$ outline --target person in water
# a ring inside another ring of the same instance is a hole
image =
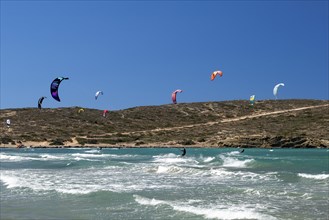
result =
[[[239,152],[242,153],[244,152],[244,149],[243,149]]]
[[[186,154],[186,150],[184,146],[183,150],[180,151],[182,151],[182,155],[180,156],[184,156]]]

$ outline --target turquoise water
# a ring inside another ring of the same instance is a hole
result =
[[[181,150],[176,148],[126,149],[81,149],[1,149],[0,157],[1,161],[1,219],[267,219],[328,219],[329,195],[329,151],[325,149],[245,149],[245,153],[239,153],[239,149],[229,148],[220,149],[200,148],[188,148],[185,158],[180,156]]]

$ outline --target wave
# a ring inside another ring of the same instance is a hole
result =
[[[152,180],[152,185],[150,185],[150,178],[142,179],[137,181],[133,171],[119,166],[110,167],[106,166],[107,167],[99,169],[97,168],[66,170],[50,170],[27,169],[16,171],[9,170],[1,172],[1,178],[0,180],[6,188],[16,188],[15,190],[21,190],[30,189],[34,191],[43,193],[47,191],[54,191],[65,194],[86,194],[100,191],[119,192],[117,193],[126,192],[134,192],[143,191],[146,189],[168,189],[174,187],[175,184],[166,183],[151,176]],[[137,169],[137,175],[139,175],[138,171]]]
[[[35,157],[31,157],[33,156],[29,154],[27,154],[23,156],[10,155],[0,154],[0,160],[3,162],[12,162],[29,161],[33,160],[36,161],[40,161],[53,160],[57,160],[62,159],[61,157],[49,155],[48,154],[40,155],[32,155]]]
[[[20,156],[8,155],[2,154],[1,152],[0,157],[0,159],[2,162],[7,161],[20,161],[27,160],[31,160],[34,158],[29,158]]]
[[[189,213],[202,216],[208,219],[267,219],[271,220],[276,218],[272,216],[263,214],[259,212],[254,208],[248,208],[242,205],[239,207],[219,207],[215,205],[211,206],[212,207],[202,205],[198,206],[193,206],[189,204],[195,204],[200,203],[200,200],[194,200],[191,202],[167,201],[155,199],[153,198],[151,199],[137,195],[134,195],[134,198],[137,203],[143,205],[150,206],[169,205],[172,209],[177,211]]]
[[[67,156],[56,156],[48,154],[41,154],[40,156],[41,158],[39,159],[44,160],[64,160],[68,159]]]
[[[84,152],[86,153],[99,153],[102,151],[97,149],[91,149],[93,150],[88,150]]]
[[[189,157],[182,157],[179,155],[174,154],[170,153],[171,154],[167,154],[158,156],[153,156],[155,164],[156,163],[172,164],[185,163],[191,163],[195,164],[199,162],[194,159]]]
[[[157,173],[178,173],[182,172],[183,169],[176,166],[158,166],[156,172]]]
[[[5,184],[3,185],[7,186],[7,188],[11,188],[20,187],[19,181],[18,178],[12,176],[4,175],[6,174],[2,174],[0,176],[0,180]]]
[[[86,194],[103,190],[107,190],[105,187],[99,184],[93,184],[88,182],[80,183],[76,183],[77,180],[75,179],[68,181],[68,177],[62,176],[63,179],[57,178],[54,175],[28,172],[23,175],[7,174],[1,175],[0,179],[7,188],[21,188],[30,189],[36,192],[55,191],[60,193],[69,194]]]
[[[46,161],[73,160],[78,160],[76,161],[83,160],[91,160],[87,158],[90,158],[105,157],[101,155],[85,154],[75,153],[77,154],[67,155],[57,155],[45,154],[35,155],[27,154],[23,156],[10,155],[0,154],[0,158],[2,162],[11,162],[30,161]]]
[[[278,181],[278,178],[274,172],[264,173],[260,174],[252,172],[236,171],[231,171],[227,170],[224,168],[214,168],[210,170],[210,173],[212,177],[217,178],[224,180],[229,180],[234,179],[234,181],[239,181],[237,180],[244,181],[260,181],[258,180],[267,181]]]
[[[243,168],[247,167],[249,164],[255,161],[254,159],[250,159],[240,160],[236,158],[232,157],[227,157],[223,155],[220,155],[220,157],[223,161],[223,165],[221,166],[226,167]]]
[[[233,156],[239,155],[241,153],[238,151],[234,151],[226,153],[226,155]]]
[[[101,154],[89,154],[79,153],[75,153],[71,155],[75,157],[88,158],[99,158],[106,157],[109,155]]]
[[[183,158],[177,157],[177,155],[168,154],[166,155],[158,156],[154,156],[154,162],[158,164],[154,166],[151,164],[144,166],[143,169],[147,172],[161,174],[178,175],[182,175],[182,178],[191,178],[194,176],[206,177],[206,181],[210,179],[207,178],[214,178],[223,180],[228,179],[232,180],[233,179],[240,181],[247,180],[255,181],[258,180],[278,180],[276,174],[278,173],[262,173],[246,172],[245,170],[229,169],[232,168],[245,168],[249,166],[256,161],[253,159],[245,159],[230,157],[222,155],[218,155],[220,159],[217,157],[205,157],[201,156],[196,158],[193,157],[189,158]]]
[[[186,164],[193,165],[204,164],[208,164],[216,161],[216,157],[214,156],[209,156],[205,157],[201,155],[202,156],[197,157],[189,156],[182,157],[182,156],[170,153],[170,154],[161,155],[155,156],[153,156],[153,162],[157,163],[168,164]]]
[[[298,173],[298,176],[301,177],[309,179],[322,180],[329,178],[329,174],[312,174]]]
[[[208,157],[204,158],[203,162],[206,163],[208,163],[213,161],[217,158],[213,157]]]

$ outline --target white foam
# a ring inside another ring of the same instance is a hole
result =
[[[262,193],[258,190],[254,189],[246,189],[244,192],[248,194],[260,196],[261,194]]]
[[[197,215],[203,216],[208,219],[267,219],[272,220],[277,218],[257,212],[256,209],[248,208],[242,205],[238,207],[240,208],[234,207],[221,207],[215,206],[211,207],[186,205],[191,203],[171,201],[158,200],[153,198],[151,199],[143,197],[138,195],[134,195],[135,201],[142,205],[154,206],[161,205],[166,205],[170,206],[173,210],[190,213]]]
[[[5,175],[6,174],[1,174],[0,177],[0,179],[7,187],[8,188],[20,187],[19,180],[17,177]]]
[[[61,156],[61,157],[48,154],[41,154],[40,157],[46,160],[49,160],[47,159],[52,160],[60,160],[67,159],[63,156]]]
[[[310,193],[305,193],[301,196],[302,198],[308,200],[313,198],[308,194]]]
[[[27,188],[31,189],[35,191],[47,191],[54,190],[60,192],[72,192],[75,190],[81,191],[78,193],[89,193],[87,192],[82,192],[87,188],[82,185],[77,186],[73,181],[77,181],[69,179],[70,174],[63,176],[59,176],[55,174],[46,173],[42,171],[34,170],[21,170],[21,172],[10,171],[6,171],[1,174],[1,180],[7,188]]]
[[[122,154],[106,154],[106,156],[111,158],[122,159],[133,158],[140,157],[140,155],[124,154],[120,155]]]
[[[267,220],[275,219],[277,219],[273,217],[268,215],[262,214],[258,212],[254,209],[239,207],[241,208],[234,208],[234,207],[223,209],[219,209],[215,210],[212,208],[195,207],[191,206],[178,205],[174,205],[172,206],[174,210],[186,212],[204,216],[205,218],[212,219],[265,219],[269,219]]]
[[[72,154],[72,156],[82,158],[98,158],[107,157],[107,155],[103,154],[87,154],[79,153],[76,153]]]
[[[208,157],[204,158],[204,161],[202,162],[208,163],[216,159],[214,158],[216,157]]]
[[[156,172],[157,173],[178,173],[182,171],[182,168],[180,168],[176,166],[158,166],[158,168]]]
[[[87,153],[100,153],[100,150],[94,149],[92,150],[84,151]]]
[[[73,186],[64,188],[59,188],[53,189],[60,193],[69,194],[88,194],[93,192],[97,192],[99,189],[96,187],[92,187],[88,186],[82,187],[81,186],[77,187],[72,187]]]
[[[322,180],[329,178],[329,174],[312,174],[298,173],[298,176],[305,178],[311,179]]]
[[[165,201],[157,200],[153,198],[154,199],[150,199],[136,195],[134,195],[135,201],[140,204],[143,205],[148,205],[155,206],[161,204],[168,204]]]
[[[198,164],[199,162],[193,158],[189,157],[182,157],[179,155],[173,154],[171,153],[169,154],[157,156],[153,156],[154,160],[155,163],[168,164]]]
[[[19,161],[26,160],[26,158],[19,156],[12,156],[10,155],[0,154],[0,160],[3,161]]]
[[[54,191],[66,194],[87,194],[93,192],[103,191],[122,192],[131,192],[142,191],[146,189],[159,189],[176,187],[173,185],[167,184],[160,181],[155,181],[151,186],[148,179],[141,179],[137,181],[135,177],[131,175],[131,170],[126,170],[120,166],[117,167],[112,167],[100,169],[94,169],[94,168],[79,170],[71,170],[67,169],[61,170],[28,169],[18,170],[7,170],[1,172],[1,180],[6,188],[16,188],[16,190],[20,190],[20,188],[26,189],[30,189],[36,192],[43,193],[49,191]]]
[[[246,166],[255,160],[253,159],[239,160],[235,158],[231,157],[226,157],[222,155],[220,156],[223,161],[223,167],[228,167],[243,168],[248,167]]]
[[[11,155],[0,154],[0,157],[1,161],[9,161],[13,162],[26,161],[32,160],[37,161],[57,160],[64,160],[68,158],[64,156],[56,156],[48,154],[34,155],[32,155],[36,157],[31,157],[31,154],[27,154],[23,156],[19,156]]]
[[[240,154],[240,152],[238,151],[231,151],[233,152],[225,153],[230,156],[235,156]]]
[[[184,158],[176,156],[177,157],[171,157],[173,158],[167,157],[159,157],[154,159],[154,162],[161,163],[183,163],[187,161],[185,160],[184,159]]]
[[[223,169],[211,169],[210,172],[210,174],[217,176],[222,177],[234,176],[234,173],[230,171],[227,171]]]
[[[223,180],[227,180],[232,178],[236,180],[235,181],[239,180],[244,181],[256,181],[263,180],[267,181],[272,180],[278,180],[277,176],[272,173],[259,174],[251,172],[239,171],[230,171],[222,168],[218,168],[216,169],[212,169],[210,170],[210,174],[215,178],[219,178]]]

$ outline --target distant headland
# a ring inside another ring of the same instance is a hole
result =
[[[236,147],[249,148],[253,147],[266,148],[329,148],[329,100],[311,100],[291,99],[289,100],[260,100],[251,105],[248,101],[240,100],[213,102],[170,104],[157,106],[142,106],[121,110],[105,112],[102,110],[79,107],[61,108],[46,108],[42,109],[34,108],[4,109],[0,110],[1,125],[0,147],[184,147]],[[6,123],[9,118],[10,124]]]

